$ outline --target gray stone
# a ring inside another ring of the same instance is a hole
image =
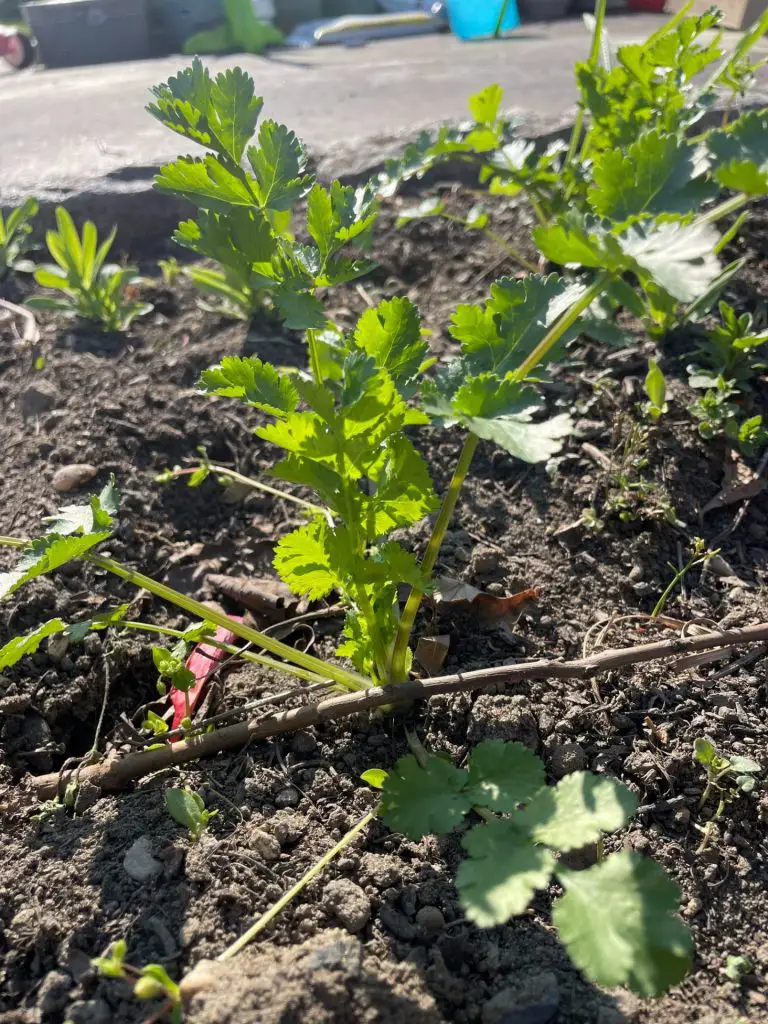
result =
[[[38,991],[37,1005],[41,1012],[45,1014],[55,1013],[63,1009],[69,1001],[69,993],[73,985],[73,981],[69,974],[61,970],[55,970],[48,973],[42,982]]]
[[[326,907],[350,933],[354,934],[362,930],[371,918],[371,904],[368,897],[361,887],[348,879],[336,879],[326,885],[323,895],[323,902]]]
[[[304,731],[298,731],[293,738],[292,745],[294,753],[301,755],[307,755],[313,753],[317,750],[318,744],[316,739],[311,733]]]
[[[123,868],[130,877],[139,882],[145,882],[155,877],[161,873],[163,867],[162,863],[153,857],[151,839],[145,835],[138,838],[127,851],[123,860]]]
[[[108,1024],[114,1018],[110,1006],[102,999],[74,1001],[68,1008],[68,1019],[74,1024]]]
[[[52,481],[53,488],[58,492],[67,492],[80,487],[91,481],[98,471],[97,467],[86,463],[74,463],[60,467],[54,474]]]
[[[441,933],[445,925],[445,920],[442,912],[435,906],[428,905],[421,908],[417,913],[415,918],[416,924],[422,933],[428,937],[431,937]]]
[[[279,859],[281,850],[280,844],[274,836],[258,828],[255,828],[247,833],[247,842],[250,848],[255,852],[266,862],[272,862]]]
[[[556,778],[561,778],[570,773],[586,769],[588,762],[587,756],[583,748],[577,743],[566,743],[557,746],[552,750],[551,761],[552,772]]]
[[[397,938],[403,941],[409,941],[413,939],[416,933],[414,925],[408,920],[404,914],[390,906],[386,905],[381,907],[378,913],[378,917],[382,924]]]
[[[481,1014],[482,1024],[548,1024],[555,1021],[558,1011],[560,997],[557,979],[552,972],[545,971],[531,974],[521,979],[518,984],[509,986],[503,989],[484,1005]]]

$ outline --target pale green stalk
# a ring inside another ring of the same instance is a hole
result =
[[[202,463],[201,465],[217,475],[223,476],[238,482],[250,488],[260,490],[266,493],[299,505],[315,513],[325,515],[326,509],[292,494],[271,486],[221,465],[210,463]],[[196,467],[173,470],[171,475],[178,477],[194,474],[201,467]]]
[[[592,69],[596,67],[599,57],[607,4],[607,0],[595,0],[595,9],[594,13],[595,23],[587,66]],[[583,104],[580,102],[570,137],[569,146],[563,166],[563,171],[572,162],[575,157],[581,138],[585,113]]]

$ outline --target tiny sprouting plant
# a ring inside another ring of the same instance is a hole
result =
[[[762,413],[744,417],[740,390],[733,381],[725,379],[722,374],[717,375],[696,371],[689,376],[689,386],[703,390],[703,394],[690,405],[690,413],[697,422],[698,433],[708,441],[721,436],[748,456],[754,456],[768,441],[768,429],[764,426]]]
[[[366,772],[366,780],[382,789],[379,815],[388,827],[416,842],[428,834],[446,835],[460,829],[465,855],[456,875],[456,887],[466,917],[480,927],[495,927],[525,912],[535,894],[556,882],[565,892],[554,901],[551,919],[572,960],[592,981],[607,987],[625,985],[643,996],[656,996],[683,978],[690,964],[691,942],[689,931],[676,915],[678,892],[676,886],[652,860],[626,851],[599,856],[596,865],[579,871],[567,868],[559,856],[593,843],[602,849],[602,836],[624,827],[638,805],[631,791],[614,779],[585,772],[571,773],[552,787],[546,784],[543,762],[520,742],[483,741],[470,752],[468,769],[460,769],[441,756],[425,753],[403,756],[385,778]]]
[[[750,958],[745,955],[729,955],[726,958],[726,965],[724,971],[728,979],[736,984],[741,984],[744,976],[752,972],[754,966]]]
[[[182,997],[179,987],[170,977],[162,964],[149,964],[139,968],[126,962],[127,942],[122,939],[112,943],[105,956],[93,958],[92,964],[103,977],[123,980],[132,985],[134,997],[143,1000],[163,998],[164,1004],[154,1016],[153,1020],[167,1019],[170,1024],[180,1024],[183,1018]]]
[[[153,662],[159,674],[157,688],[159,695],[165,695],[168,691],[169,686],[183,693],[184,697],[185,710],[184,725],[191,724],[191,717],[188,692],[196,681],[194,673],[186,667],[185,660],[188,653],[188,643],[181,638],[171,650],[161,646],[152,646],[152,653]]]
[[[0,210],[0,280],[4,277],[9,270],[17,270],[32,271],[33,264],[23,258],[28,250],[33,219],[37,215],[39,208],[37,201],[30,197],[4,217]]]
[[[63,297],[34,296],[25,301],[30,309],[61,312],[66,315],[99,324],[104,332],[125,330],[135,318],[151,311],[152,305],[137,299],[136,284],[140,279],[134,268],[105,263],[115,237],[116,228],[99,244],[96,226],[90,221],[86,221],[80,236],[66,208],[58,207],[56,213],[58,230],[49,230],[46,235],[47,248],[56,263],[38,267],[34,274],[37,284],[61,293]]]
[[[157,260],[164,286],[169,289],[173,288],[182,273],[181,265],[176,257],[169,257],[171,258]]]
[[[371,189],[354,189],[335,182],[326,190],[307,172],[305,148],[292,131],[272,120],[259,121],[264,101],[255,95],[253,79],[239,67],[212,77],[197,58],[192,65],[153,90],[154,100],[147,110],[167,127],[207,151],[204,157],[185,156],[161,168],[154,187],[189,200],[199,209],[196,218],[181,222],[173,238],[180,244],[217,264],[216,268],[197,266],[187,272],[198,288],[214,296],[225,310],[247,320],[270,303],[289,327],[300,330],[325,328],[325,318],[316,291],[360,277],[372,265],[358,253],[367,247],[378,207]],[[306,228],[312,244],[297,241],[291,224],[296,206],[307,199]]]
[[[668,564],[675,574],[660,596],[652,612],[651,617],[655,618],[661,614],[674,590],[692,569],[705,566],[710,560],[719,554],[720,549],[710,549],[702,538],[694,537],[691,544],[691,555],[687,562],[678,567],[669,562]]]
[[[167,809],[173,819],[178,823],[189,830],[190,836],[193,841],[197,841],[203,834],[207,828],[211,819],[219,812],[215,810],[211,811],[206,810],[203,799],[199,794],[188,787],[167,789],[165,795]]]
[[[702,841],[697,850],[701,853],[708,846],[714,834],[716,824],[722,817],[728,803],[735,795],[751,793],[756,787],[756,776],[761,770],[760,764],[751,758],[738,755],[727,755],[720,752],[712,741],[705,737],[699,737],[693,743],[693,758],[696,763],[702,766],[705,772],[706,784],[699,801],[699,810],[703,809],[714,792],[718,795],[718,804],[712,819],[702,829],[698,826],[703,833]]]
[[[718,306],[721,319],[715,326],[704,332],[704,336],[694,353],[696,365],[691,372],[699,372],[701,368],[741,385],[748,382],[757,372],[768,368],[768,364],[761,358],[755,358],[758,350],[768,342],[768,332],[753,332],[753,316],[747,312],[739,316],[728,303],[721,301]]]
[[[667,411],[666,396],[666,382],[663,372],[655,360],[649,359],[648,370],[644,383],[644,388],[648,401],[645,406],[645,411],[652,421],[656,422]]]

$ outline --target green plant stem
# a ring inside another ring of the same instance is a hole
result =
[[[29,539],[4,536],[0,536],[0,546],[7,546],[21,548],[25,547],[30,543]]]
[[[263,931],[293,899],[301,893],[305,887],[376,818],[376,811],[368,813],[356,823],[344,837],[305,873],[299,881],[289,890],[241,936],[217,957],[218,962],[231,959]]]
[[[714,551],[707,551],[702,555],[698,555],[690,560],[681,568],[677,571],[670,582],[660,596],[651,614],[651,620],[657,618],[663,610],[673,590],[689,571],[698,565],[705,564],[718,552]]]
[[[514,377],[518,382],[524,380],[549,352],[560,339],[564,333],[572,327],[580,316],[603,291],[613,275],[611,271],[603,271],[586,290],[580,298],[555,322],[545,336],[514,372]]]
[[[322,507],[292,494],[273,487],[255,479],[223,466],[211,463],[203,463],[204,466],[216,475],[224,476],[251,488],[256,489],[302,506],[315,513],[326,515],[326,510]],[[194,474],[200,467],[196,466],[189,468],[178,469],[172,471],[173,477],[180,477]]]
[[[740,193],[719,204],[698,218],[697,223],[714,223],[728,215],[739,210],[749,202],[750,198],[746,193]]]
[[[371,685],[371,681],[362,676],[297,650],[266,634],[233,620],[226,615],[143,574],[125,566],[113,559],[95,554],[87,554],[84,559],[92,564],[154,594],[158,597],[178,606],[201,620],[212,622],[229,630],[242,638],[287,660],[284,671],[291,672],[293,664],[317,674],[322,678],[333,680],[346,690],[365,689]]]
[[[494,38],[498,38],[500,37],[504,20],[509,4],[510,0],[503,0],[494,31]]]
[[[465,440],[458,462],[443,501],[424,556],[421,565],[422,574],[427,577],[431,574],[438,556],[447,529],[454,511],[462,485],[468,471],[479,440],[476,434],[469,433]],[[413,586],[400,619],[394,644],[389,675],[391,682],[404,682],[406,675],[406,652],[413,625],[424,594],[424,590]]]
[[[217,648],[232,656],[283,672],[312,683],[328,683],[328,676],[322,677],[313,672],[301,669],[296,666],[287,667],[283,662],[239,648],[237,646],[220,641],[212,637],[203,637],[200,642]],[[181,639],[186,639],[185,631],[134,621],[120,621],[115,624],[118,628],[124,628],[155,633]]]
[[[595,21],[590,51],[587,64],[590,69],[596,68],[599,57],[607,4],[607,0],[596,0],[594,13]],[[572,130],[568,149],[564,163],[563,170],[570,165],[575,157],[581,139],[584,120],[584,105],[580,102]]]

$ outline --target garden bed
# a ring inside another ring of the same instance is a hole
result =
[[[23,776],[49,772],[90,749],[107,684],[104,737],[155,697],[156,671],[142,639],[110,639],[109,678],[105,680],[102,633],[54,660],[42,650],[6,671],[0,696],[4,821],[0,881],[4,894],[0,1008],[6,1021],[134,1022],[148,1017],[124,984],[96,977],[89,959],[125,936],[132,962],[161,961],[174,977],[222,951],[375,804],[375,795],[358,778],[368,767],[390,768],[407,749],[403,725],[416,729],[426,745],[460,760],[477,740],[518,739],[540,753],[554,778],[577,766],[615,775],[636,791],[642,811],[610,844],[652,855],[677,881],[696,947],[695,968],[683,984],[655,1002],[590,986],[568,960],[549,923],[547,893],[535,899],[531,913],[485,932],[464,921],[452,880],[460,849],[457,839],[408,842],[375,823],[297,899],[191,1008],[189,1021],[363,1021],[600,1024],[759,1021],[768,1016],[768,910],[766,906],[768,803],[760,790],[730,802],[708,849],[695,854],[713,807],[698,810],[704,779],[691,758],[693,739],[707,735],[724,750],[765,760],[767,692],[764,660],[726,671],[729,658],[677,672],[666,661],[620,670],[590,681],[537,681],[469,695],[443,696],[404,712],[359,716],[152,776],[117,796],[81,789],[76,810],[41,812]],[[517,623],[490,630],[465,610],[424,611],[419,633],[451,635],[446,672],[543,657],[579,658],[583,652],[675,635],[673,626],[609,619],[650,612],[695,535],[720,546],[724,565],[688,575],[665,609],[666,616],[738,626],[768,620],[768,505],[763,491],[736,522],[739,504],[701,514],[724,484],[724,446],[701,440],[687,410],[693,398],[684,373],[692,337],[675,335],[662,348],[670,410],[648,434],[646,454],[651,497],[629,522],[608,517],[600,530],[577,523],[588,507],[600,518],[655,345],[628,322],[632,342],[617,350],[577,340],[544,390],[551,411],[575,410],[576,430],[553,463],[530,467],[482,441],[437,569],[494,594],[540,589]],[[98,471],[72,501],[116,476],[124,496],[113,555],[184,592],[242,614],[208,582],[208,575],[269,576],[273,544],[302,519],[295,506],[255,491],[239,494],[210,478],[197,488],[154,480],[164,468],[193,463],[196,448],[247,475],[259,477],[274,460],[268,445],[252,435],[261,416],[194,393],[199,372],[228,354],[256,354],[279,365],[304,365],[301,336],[265,318],[250,328],[202,310],[183,277],[172,290],[146,289],[156,311],[125,334],[106,337],[43,318],[40,343],[26,344],[0,326],[0,404],[6,417],[0,453],[0,534],[30,535],[63,501],[51,483],[58,468],[91,463]],[[327,314],[345,327],[378,298],[405,294],[417,304],[436,353],[452,349],[446,325],[456,302],[481,300],[494,278],[515,270],[486,239],[439,220],[395,230],[390,204],[376,229],[378,271],[331,294]],[[3,607],[0,643],[56,613],[70,622],[135,594],[133,588],[81,565],[36,581]],[[727,296],[737,309],[764,318],[767,289],[763,242],[768,210],[759,208],[730,248],[749,261]],[[217,816],[198,844],[168,816],[163,799],[167,784],[180,780],[201,791]],[[457,437],[420,427],[413,439],[428,459],[439,494],[448,482],[460,446]],[[253,665],[229,673],[219,707],[228,708],[280,685]],[[504,234],[533,259],[522,214],[513,208],[500,219]],[[184,627],[177,612],[144,594],[136,607],[152,621]],[[319,617],[310,638],[321,655],[331,653],[340,619]],[[727,955],[747,955],[754,966],[740,986],[724,976]],[[138,839],[148,879],[136,881],[123,862]],[[670,501],[685,529],[644,512]],[[18,300],[28,287],[19,276],[3,285],[5,297]],[[421,551],[428,532],[423,525],[407,532],[408,544]],[[306,628],[291,639],[306,644]]]

